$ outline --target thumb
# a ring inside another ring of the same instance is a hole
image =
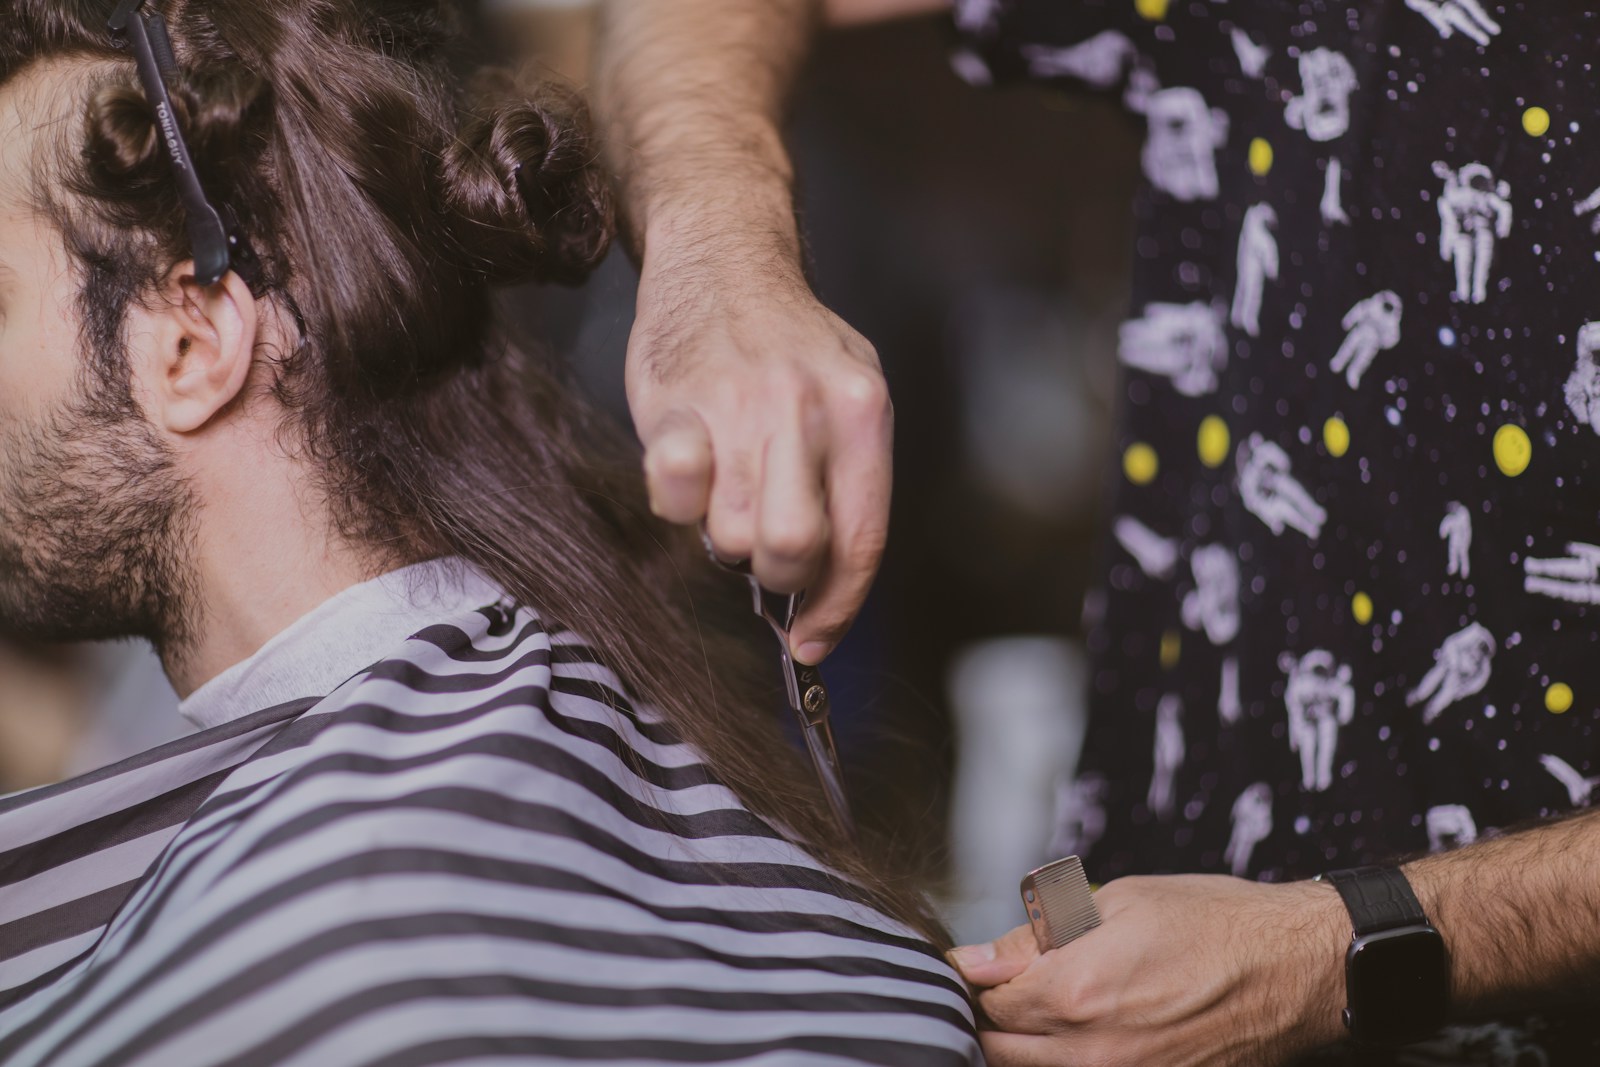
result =
[[[1032,928],[1023,924],[992,942],[955,948],[949,954],[949,959],[970,986],[981,988],[993,987],[1016,978],[1039,954]]]
[[[652,511],[671,523],[694,524],[706,516],[713,474],[713,451],[709,430],[698,415],[686,409],[675,409],[662,416],[644,437],[646,477]]]

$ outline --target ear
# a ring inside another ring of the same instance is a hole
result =
[[[251,371],[259,324],[258,303],[243,280],[231,272],[211,287],[201,287],[195,280],[192,261],[175,266],[163,287],[162,299],[157,303],[147,337],[151,348],[140,361],[150,420],[174,434],[189,434],[203,429],[241,393]]]

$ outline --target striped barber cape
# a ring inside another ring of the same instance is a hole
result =
[[[962,985],[937,952],[756,818],[649,709],[630,704],[615,677],[570,633],[552,632],[474,574],[419,610],[413,601],[385,613],[360,586],[191,698],[284,696],[322,676],[346,680],[245,715],[226,700],[190,717],[221,719],[198,734],[70,782],[0,799],[0,1065],[7,1067],[199,1067],[574,1063],[964,1066],[981,1062]],[[409,636],[368,657],[361,638],[405,623]]]

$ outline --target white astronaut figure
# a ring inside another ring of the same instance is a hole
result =
[[[1113,522],[1113,533],[1118,542],[1135,560],[1146,575],[1159,580],[1171,577],[1179,556],[1179,543],[1174,539],[1163,537],[1134,518],[1122,515]]]
[[[1600,777],[1587,777],[1559,757],[1550,754],[1540,755],[1541,765],[1566,788],[1573,808],[1585,808],[1591,804],[1595,786],[1600,783]]]
[[[1600,321],[1588,323],[1579,330],[1577,341],[1578,354],[1576,366],[1564,385],[1565,400],[1574,417],[1600,434]]]
[[[1324,48],[1317,48],[1299,55],[1299,66],[1303,88],[1302,95],[1290,98],[1286,106],[1285,118],[1290,127],[1303,130],[1313,142],[1327,142],[1343,135],[1350,126],[1350,98],[1358,84],[1353,66],[1343,54]]]
[[[1354,304],[1341,323],[1347,333],[1331,363],[1333,373],[1344,373],[1350,388],[1359,388],[1360,381],[1379,353],[1394,348],[1400,339],[1403,310],[1401,300],[1393,291],[1385,290]]]
[[[1291,750],[1299,754],[1302,767],[1302,787],[1308,791],[1323,792],[1332,785],[1333,765],[1339,729],[1353,720],[1355,704],[1351,667],[1338,663],[1329,651],[1314,650],[1297,659],[1287,652],[1280,659],[1280,668],[1289,675],[1284,697],[1289,723],[1289,739]]]
[[[998,20],[1004,0],[954,0],[954,19],[956,24],[963,32],[976,34],[986,32],[993,27]]]
[[[1471,844],[1477,840],[1477,830],[1474,818],[1469,809],[1462,805],[1437,805],[1428,810],[1425,817],[1426,830],[1428,835],[1430,852],[1438,852]]]
[[[1291,474],[1289,458],[1281,447],[1256,433],[1239,446],[1236,456],[1239,494],[1245,507],[1267,525],[1275,535],[1281,535],[1286,528],[1294,528],[1312,539],[1317,539],[1328,514]]]
[[[1239,662],[1237,657],[1228,657],[1222,663],[1220,671],[1218,709],[1219,720],[1226,725],[1236,724],[1243,715],[1243,705],[1240,697]]]
[[[1455,32],[1459,32],[1481,45],[1487,46],[1492,38],[1501,32],[1501,26],[1491,18],[1478,0],[1406,0],[1406,6],[1426,17],[1444,40],[1452,37]]]
[[[1185,744],[1181,721],[1182,707],[1181,697],[1170,693],[1162,696],[1157,706],[1154,748],[1154,768],[1147,796],[1147,808],[1160,819],[1170,818],[1175,801],[1175,777],[1185,758]]]
[[[1567,557],[1546,559],[1528,558],[1524,560],[1524,591],[1582,605],[1600,605],[1600,546],[1583,543],[1569,543],[1566,547]]]
[[[1494,1023],[1477,1025],[1446,1027],[1435,1037],[1409,1047],[1410,1056],[1400,1061],[1407,1064],[1470,1064],[1476,1067],[1549,1067],[1548,1055],[1526,1031]]]
[[[1452,502],[1447,505],[1446,514],[1439,527],[1439,536],[1447,543],[1447,574],[1465,579],[1470,576],[1470,551],[1472,540],[1472,516],[1460,502]]]
[[[1021,56],[1027,61],[1031,74],[1038,78],[1073,77],[1094,88],[1109,89],[1121,79],[1124,70],[1137,58],[1137,49],[1123,33],[1108,29],[1078,44],[1063,47],[1040,45],[1027,45],[1020,49]]]
[[[1342,205],[1342,164],[1337,155],[1329,158],[1325,173],[1325,188],[1319,207],[1320,215],[1325,226],[1342,225],[1350,225],[1350,220]]]
[[[1198,90],[1187,87],[1154,89],[1146,85],[1135,86],[1132,79],[1126,101],[1130,109],[1143,113],[1147,121],[1147,131],[1141,156],[1144,173],[1153,186],[1178,200],[1187,202],[1216,199],[1220,188],[1214,153],[1227,142],[1228,117],[1225,111],[1210,108]]]
[[[1184,623],[1190,629],[1203,630],[1213,644],[1223,645],[1233,640],[1241,627],[1239,597],[1240,575],[1238,563],[1234,552],[1222,545],[1208,545],[1195,548],[1190,560],[1196,588],[1185,595],[1181,612]]]
[[[1105,802],[1108,792],[1108,782],[1099,775],[1087,774],[1074,779],[1058,782],[1056,789],[1056,827],[1049,850],[1052,855],[1082,855],[1092,848],[1103,835],[1106,828]]]
[[[1227,344],[1218,309],[1201,301],[1188,304],[1153,303],[1146,305],[1142,317],[1124,322],[1119,331],[1119,359],[1129,367],[1169,377],[1177,391],[1186,396],[1199,396],[1214,392],[1227,361]]]
[[[1491,633],[1480,624],[1474,623],[1447,638],[1435,654],[1436,664],[1424,677],[1419,685],[1407,695],[1407,706],[1414,706],[1427,700],[1423,715],[1424,724],[1432,723],[1445,708],[1458,701],[1482,691],[1489,680],[1496,643]]]
[[[1593,212],[1596,216],[1590,220],[1591,230],[1595,235],[1600,236],[1600,188],[1596,188],[1589,196],[1574,205],[1574,214],[1579,217]]]
[[[1246,210],[1242,223],[1237,252],[1237,282],[1230,315],[1232,325],[1252,337],[1260,336],[1259,317],[1266,279],[1276,281],[1279,276],[1280,264],[1278,244],[1272,231],[1279,223],[1274,209],[1269,204],[1259,203]]]
[[[1257,44],[1243,31],[1235,27],[1230,34],[1232,44],[1240,64],[1241,71],[1247,78],[1258,79],[1263,76],[1267,61],[1272,53],[1270,48]]]
[[[1435,162],[1432,169],[1445,183],[1438,200],[1438,209],[1441,221],[1440,257],[1454,264],[1456,276],[1456,295],[1459,300],[1482,304],[1487,298],[1488,282],[1497,240],[1509,237],[1513,218],[1509,183],[1496,179],[1488,167],[1480,163],[1469,163],[1456,172],[1442,162]]]
[[[1230,864],[1232,874],[1236,877],[1246,877],[1253,849],[1273,831],[1271,787],[1262,781],[1247,787],[1236,800],[1231,810],[1232,832],[1224,853],[1224,861]]]

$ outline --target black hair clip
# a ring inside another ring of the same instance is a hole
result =
[[[232,269],[254,289],[259,279],[259,264],[231,209],[225,206],[219,212],[207,197],[197,175],[189,149],[178,126],[166,80],[177,75],[177,66],[164,18],[158,13],[145,14],[142,10],[147,0],[121,0],[108,23],[114,45],[132,50],[143,91],[155,111],[158,129],[172,166],[185,210],[197,282],[206,287],[217,283]]]

